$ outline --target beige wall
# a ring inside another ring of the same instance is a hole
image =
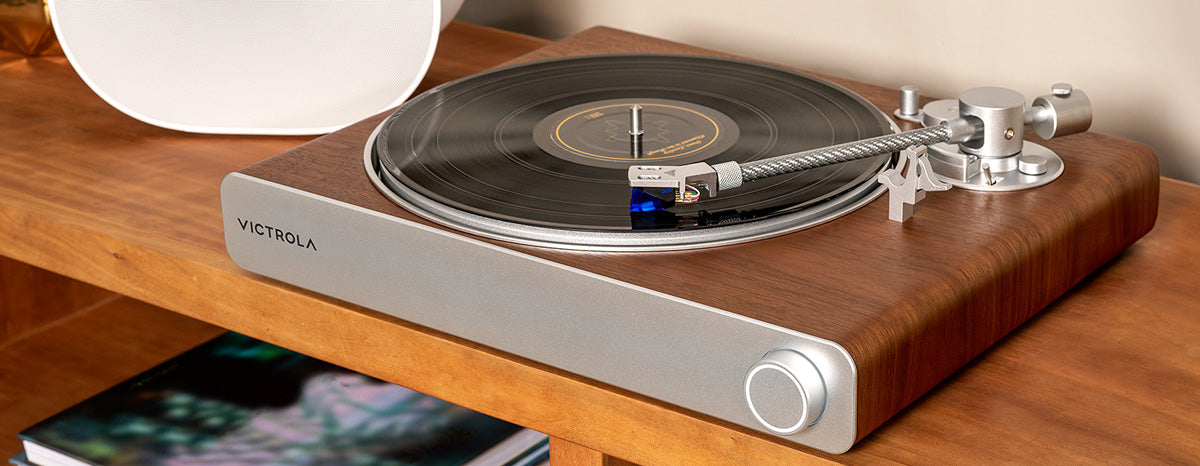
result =
[[[1164,175],[1200,184],[1200,125],[1197,121],[1200,98],[1200,1],[1030,0],[983,1],[957,0],[911,0],[903,2],[852,0],[818,1],[642,0],[467,0],[458,19],[556,39],[595,25],[604,25],[731,53],[891,87],[909,83],[919,85],[927,96],[953,97],[969,87],[992,85],[1014,88],[1029,97],[1047,93],[1052,82],[1068,82],[1087,91],[1095,106],[1094,131],[1136,140],[1156,148]]]

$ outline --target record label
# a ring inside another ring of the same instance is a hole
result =
[[[681,165],[709,159],[731,148],[738,138],[739,132],[733,120],[716,110],[688,102],[649,98],[608,99],[575,105],[549,115],[535,126],[533,136],[538,146],[549,154],[572,162],[601,167],[624,169],[632,163]],[[635,104],[642,109],[642,133],[639,144],[634,144],[630,132],[630,111]]]

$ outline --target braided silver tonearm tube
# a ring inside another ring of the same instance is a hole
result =
[[[1054,153],[1038,145],[1024,141],[1023,134],[1027,125],[1045,139],[1085,131],[1090,127],[1092,116],[1090,101],[1085,93],[1063,83],[1053,85],[1051,94],[1036,97],[1032,106],[1026,107],[1024,97],[1015,91],[994,87],[973,88],[965,92],[957,99],[933,101],[921,110],[906,109],[905,115],[921,121],[925,128],[861,140],[744,163],[726,162],[716,164],[698,163],[680,166],[631,166],[627,172],[630,187],[675,189],[679,200],[691,202],[699,198],[700,189],[707,190],[710,196],[755,180],[924,146],[929,148],[930,160],[924,164],[942,180],[967,189],[997,191],[1031,188],[1050,182],[1062,173],[1062,162]],[[916,102],[916,86],[906,86],[901,101]],[[921,176],[934,177],[932,172]]]
[[[896,152],[917,145],[928,145],[945,142],[955,143],[968,141],[978,130],[964,121],[956,125],[945,124],[794,153],[740,164],[732,161],[715,164],[699,163],[682,166],[634,166],[629,168],[629,180],[632,187],[648,187],[684,189],[683,185],[706,188],[713,197],[720,191],[738,187],[744,183],[774,176]]]
[[[724,162],[740,167],[742,183],[778,175],[900,151],[906,148],[917,145],[928,145],[944,142],[955,142],[956,131],[951,127],[944,124],[932,127],[893,134],[822,148],[816,149],[740,164],[736,162]],[[957,139],[964,141],[975,132],[973,128],[967,127],[959,130]]]

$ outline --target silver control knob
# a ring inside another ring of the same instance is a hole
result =
[[[752,366],[745,378],[744,390],[747,403],[754,417],[765,427],[772,432],[784,435],[795,434],[816,423],[824,412],[826,405],[826,387],[819,371],[812,361],[799,352],[788,349],[777,349],[768,353]]]
[[[922,111],[919,102],[920,94],[919,87],[915,85],[905,85],[900,88],[900,106],[894,111],[894,115],[898,118],[904,120],[919,123],[922,121]]]
[[[1027,175],[1042,175],[1048,172],[1049,159],[1043,156],[1031,154],[1025,154],[1018,157],[1018,171]]]

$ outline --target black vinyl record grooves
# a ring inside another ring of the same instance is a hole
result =
[[[386,119],[377,131],[369,157],[384,185],[407,207],[430,219],[475,232],[479,223],[577,234],[585,246],[596,234],[623,237],[677,236],[682,231],[721,228],[814,209],[836,216],[851,210],[829,202],[862,204],[862,194],[844,200],[846,192],[874,188],[876,174],[895,159],[886,155],[755,181],[690,204],[680,203],[653,211],[632,207],[627,172],[630,165],[682,165],[702,161],[712,164],[733,160],[741,163],[891,133],[894,126],[880,111],[852,92],[824,80],[780,68],[742,61],[699,56],[638,54],[591,56],[550,60],[498,69],[442,85],[409,101]],[[637,147],[629,134],[631,106],[640,106],[643,135]],[[637,244],[638,239],[621,239],[620,244]],[[806,217],[808,224],[829,220]],[[462,225],[459,216],[474,218]]]

